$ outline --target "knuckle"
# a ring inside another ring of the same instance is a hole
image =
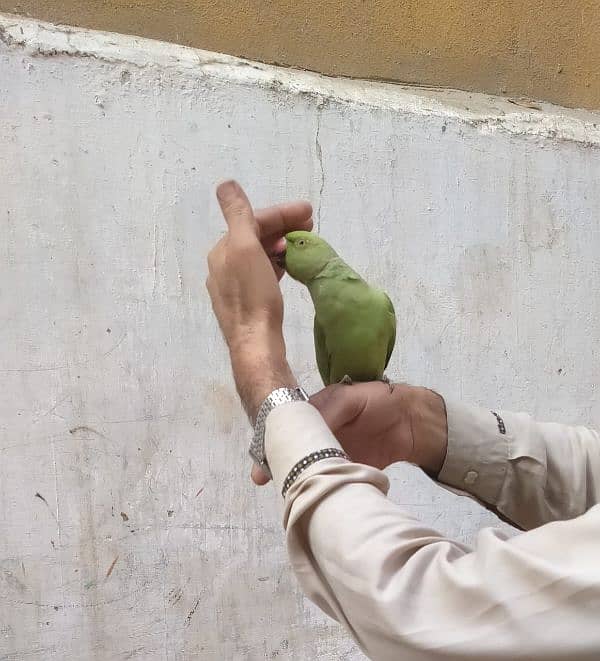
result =
[[[226,210],[230,215],[238,217],[242,217],[248,214],[249,211],[248,206],[243,200],[239,198],[235,198],[226,202],[224,206]]]
[[[236,199],[226,202],[223,206],[223,214],[229,222],[238,224],[242,222],[247,222],[250,215],[251,215],[251,211],[247,204],[245,204],[243,200]]]
[[[222,239],[207,255],[207,264],[210,272],[214,272],[218,268],[219,264],[223,261],[223,255],[225,243]]]
[[[214,266],[217,256],[218,252],[220,251],[221,243],[219,242],[210,250],[207,256],[207,262],[209,266]]]

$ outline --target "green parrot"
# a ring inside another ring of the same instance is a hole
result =
[[[306,231],[294,231],[286,235],[286,247],[282,262],[291,277],[307,286],[315,308],[314,329],[314,339],[318,369],[325,385],[341,382],[350,384],[354,381],[369,381],[380,380],[392,385],[384,374],[394,347],[396,331],[396,318],[392,302],[383,291],[373,288],[342,260],[329,244],[317,235]]]

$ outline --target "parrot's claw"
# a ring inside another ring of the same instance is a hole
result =
[[[394,389],[394,385],[386,375],[385,374],[381,377],[380,381],[388,385],[389,386],[390,394],[392,393]]]
[[[353,385],[353,381],[352,381],[351,377],[346,374],[341,380],[340,383],[342,384],[349,385]]]

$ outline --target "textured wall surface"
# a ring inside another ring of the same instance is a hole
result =
[[[600,6],[597,0],[462,0],[344,1],[281,0],[254,2],[247,0],[209,0],[205,1],[157,0],[0,0],[0,11],[21,13],[60,23],[141,35],[234,55],[337,75],[389,80],[543,99],[573,107],[600,108]]]
[[[566,422],[600,422],[597,392],[600,225],[600,134],[597,116],[547,107],[538,112],[491,98],[454,93],[417,93],[391,86],[328,80],[155,42],[52,28],[0,17],[0,311],[0,659],[171,659],[361,659],[344,632],[302,597],[287,565],[278,497],[271,488],[256,491],[248,481],[247,426],[235,396],[225,352],[204,287],[206,252],[224,229],[212,192],[217,180],[237,176],[258,206],[299,196],[313,200],[318,228],[358,270],[391,292],[399,317],[398,345],[388,374],[440,389],[445,394],[496,407],[519,408]],[[473,541],[479,528],[498,522],[469,499],[449,495],[407,466],[391,469],[392,497],[408,512],[458,538]],[[288,354],[307,389],[319,387],[312,349],[310,304],[303,288],[286,281]]]

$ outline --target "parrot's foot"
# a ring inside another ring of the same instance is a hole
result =
[[[380,381],[388,385],[389,386],[390,394],[392,393],[394,389],[394,385],[386,375],[385,374],[381,377]]]
[[[352,381],[351,377],[346,374],[341,380],[339,383],[341,384],[352,385],[353,385],[353,381]]]

